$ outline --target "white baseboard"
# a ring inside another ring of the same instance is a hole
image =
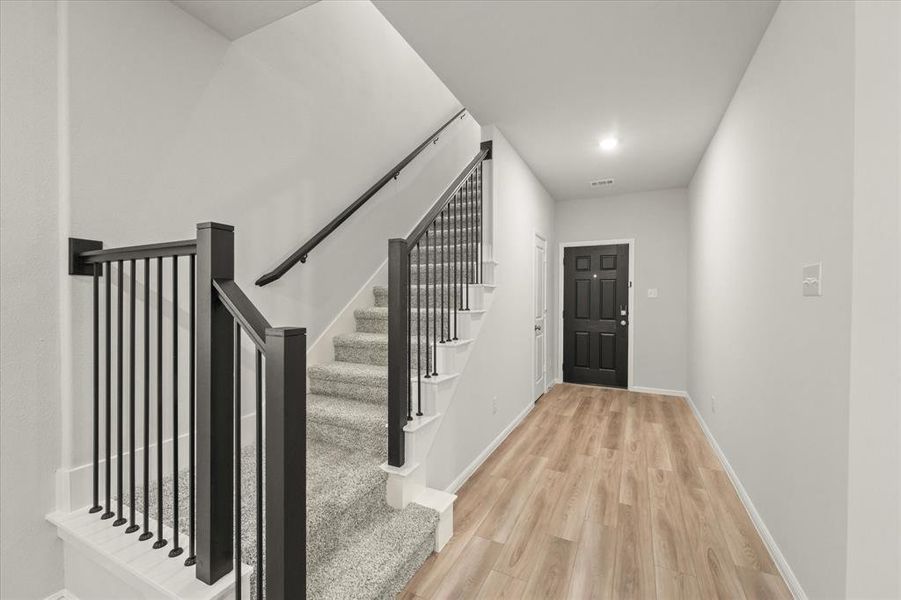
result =
[[[767,547],[778,569],[794,597],[798,600],[807,600],[809,599],[776,542],[753,503],[751,499],[699,411],[688,393],[682,392],[678,394],[684,396],[707,439],[720,461],[757,531]]]
[[[634,392],[661,395],[665,395],[683,397],[688,397],[688,393],[683,390],[677,390],[661,388],[638,386],[633,386],[628,390]]]
[[[453,482],[444,489],[449,493],[455,494],[459,489],[503,441],[525,418],[535,406],[535,402],[529,402],[525,409],[509,424],[500,433],[460,474]]]

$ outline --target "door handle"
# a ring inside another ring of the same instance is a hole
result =
[[[534,324],[534,331],[541,331],[542,329],[541,325],[536,324],[535,326]]]

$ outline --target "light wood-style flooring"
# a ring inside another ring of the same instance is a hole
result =
[[[488,598],[585,599],[723,598],[733,600],[781,599],[792,597],[684,398],[636,393],[619,390],[565,384],[555,386],[459,491],[454,511],[454,535],[440,554],[432,554],[398,598],[412,600]]]

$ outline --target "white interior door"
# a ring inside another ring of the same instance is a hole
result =
[[[546,359],[547,337],[546,333],[547,313],[547,287],[546,283],[547,267],[547,244],[545,239],[536,233],[534,241],[533,260],[533,360],[533,398],[537,400],[547,389],[547,363]]]

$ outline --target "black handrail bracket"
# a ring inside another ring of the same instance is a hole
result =
[[[68,238],[68,275],[75,275],[92,276],[94,273],[94,267],[84,261],[81,255],[86,252],[100,250],[104,247],[102,241],[74,238]]]

